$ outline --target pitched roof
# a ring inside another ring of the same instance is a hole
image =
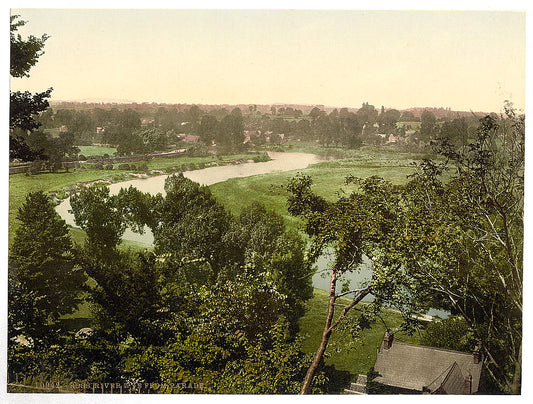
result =
[[[436,392],[440,388],[449,394],[462,394],[465,377],[472,375],[472,393],[477,392],[481,373],[482,363],[474,363],[474,358],[472,354],[450,350],[414,345],[395,341],[389,349],[380,348],[375,365],[375,369],[380,375],[374,381],[387,385],[411,390]]]

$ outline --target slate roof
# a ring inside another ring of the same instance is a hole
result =
[[[474,356],[469,353],[415,345],[394,341],[388,350],[382,346],[379,350],[374,368],[380,374],[375,381],[386,385],[416,391],[441,392],[449,394],[463,394],[463,388],[465,379],[468,375],[472,376],[471,392],[474,393],[478,391],[481,372],[482,362],[474,363]]]

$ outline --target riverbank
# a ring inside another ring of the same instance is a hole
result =
[[[91,167],[68,172],[42,173],[37,175],[15,174],[9,176],[9,205],[8,228],[8,245],[11,245],[15,231],[19,227],[16,218],[18,210],[22,205],[28,193],[42,191],[54,198],[63,199],[69,196],[71,192],[75,192],[77,187],[86,185],[98,181],[104,181],[110,184],[129,180],[142,175],[155,176],[170,174],[184,169],[195,170],[204,168],[208,165],[234,165],[252,161],[264,161],[264,157],[257,160],[258,153],[222,156],[188,157],[168,158],[155,158],[147,162],[147,171],[132,170],[124,171],[116,169],[110,170],[95,169]],[[149,175],[145,172],[152,172]]]

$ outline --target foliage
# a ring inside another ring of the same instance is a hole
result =
[[[142,128],[129,133],[120,139],[119,146],[116,153],[120,155],[139,154],[144,154],[156,151],[166,150],[168,139],[167,133],[157,128]]]
[[[467,352],[473,352],[476,345],[472,332],[466,320],[459,316],[451,316],[446,319],[431,322],[427,324],[422,334],[421,340],[421,344],[429,346]]]
[[[449,164],[443,167],[428,161],[422,164],[420,173],[414,177],[408,186],[405,207],[407,212],[405,236],[400,247],[404,262],[416,279],[420,296],[427,296],[465,319],[486,356],[487,369],[500,389],[509,392],[518,392],[521,363],[522,286],[524,153],[524,120],[508,106],[506,115],[499,119],[489,116],[481,119],[480,126],[467,146],[455,145],[443,137],[437,145],[437,151],[448,159]],[[446,183],[439,176],[448,165],[454,170],[453,179]]]
[[[61,314],[72,313],[80,302],[79,292],[85,276],[75,265],[71,242],[66,224],[56,213],[53,206],[43,192],[28,193],[26,201],[19,210],[17,218],[21,223],[16,233],[9,257],[9,328],[10,338],[20,333],[33,338],[37,344],[48,332],[47,327],[54,324]]]
[[[78,194],[72,196],[70,201],[75,218],[76,225],[80,227],[87,233],[88,239],[88,244],[94,253],[106,253],[113,250],[119,242],[126,228],[121,213],[121,208],[118,203],[118,197],[115,195],[110,195],[108,186],[97,183],[87,188],[83,188]]]
[[[39,58],[45,52],[41,49],[44,47],[44,42],[49,38],[45,33],[39,38],[31,35],[25,40],[23,40],[20,34],[15,34],[18,28],[25,25],[27,21],[19,20],[20,15],[12,15],[10,19],[10,75],[13,77],[29,77],[29,71],[37,62]]]
[[[347,313],[355,307],[368,293],[375,296],[374,304],[359,307],[363,313],[356,322],[353,329],[356,333],[367,326],[379,313],[383,302],[396,305],[399,309],[406,312],[405,325],[412,331],[413,325],[409,314],[415,305],[409,295],[409,278],[400,270],[401,266],[398,256],[390,253],[390,243],[394,240],[397,229],[398,215],[397,209],[400,193],[400,188],[380,178],[374,177],[363,179],[348,176],[347,183],[357,183],[358,190],[347,196],[341,196],[334,202],[328,202],[311,191],[312,179],[306,176],[297,176],[286,185],[289,192],[288,204],[290,213],[305,218],[305,232],[311,237],[310,259],[315,260],[321,255],[325,248],[333,248],[335,255],[335,261],[330,271],[330,294],[329,305],[322,338],[312,363],[307,372],[301,392],[303,394],[309,392],[313,382],[314,374],[325,353],[332,332],[345,320]],[[346,272],[356,270],[364,255],[371,260],[373,275],[370,285],[336,294],[336,281]],[[353,294],[353,300],[343,307],[341,314],[334,320],[336,302],[341,296]]]
[[[36,150],[32,150],[26,142],[26,137],[33,130],[39,127],[40,123],[35,120],[34,116],[39,113],[47,109],[49,105],[47,98],[51,96],[51,88],[41,93],[32,94],[28,91],[20,92],[22,91],[10,92],[10,143],[9,147],[11,159],[19,159],[25,161],[32,161],[41,154]],[[29,71],[37,62],[40,56],[44,53],[42,50],[44,43],[49,37],[44,33],[40,39],[32,35],[25,40],[16,31],[27,22],[18,19],[19,15],[12,15],[10,19],[10,73],[12,77],[29,77]]]

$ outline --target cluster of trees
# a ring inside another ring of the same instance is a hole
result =
[[[204,383],[206,392],[247,393],[325,392],[331,387],[331,370],[324,366],[324,354],[333,331],[342,330],[355,337],[379,318],[383,306],[397,307],[404,315],[403,330],[414,331],[419,325],[414,315],[433,307],[450,311],[454,318],[429,327],[424,337],[435,345],[453,349],[482,348],[485,369],[496,392],[520,392],[522,324],[524,137],[524,119],[508,107],[506,116],[497,119],[487,115],[467,145],[459,138],[439,136],[437,152],[446,160],[439,163],[424,159],[406,185],[395,185],[378,177],[346,179],[357,186],[355,191],[330,202],[312,192],[312,178],[298,175],[287,184],[289,213],[302,217],[311,242],[307,250],[299,236],[285,231],[282,219],[260,205],[253,205],[234,218],[215,200],[208,189],[180,176],[169,177],[165,185],[166,196],[145,194],[131,187],[111,196],[107,187],[98,184],[83,190],[71,201],[77,223],[88,236],[84,246],[72,245],[64,222],[59,218],[43,193],[30,194],[17,216],[21,223],[9,256],[9,371],[30,374],[42,372],[63,375],[81,381],[176,383]],[[334,248],[336,258],[330,274],[329,308],[320,345],[312,359],[303,355],[297,336],[297,323],[312,292],[310,263],[326,248]],[[82,339],[65,330],[58,316],[73,312],[81,299],[91,302],[93,334]],[[127,226],[140,233],[148,226],[154,236],[154,251],[141,253],[121,250],[117,247]],[[345,273],[356,270],[365,257],[372,263],[373,280],[355,290],[346,285],[339,294],[336,285]],[[336,316],[340,297],[353,297]],[[359,304],[366,295],[374,295],[373,304]],[[32,343],[20,345],[21,335]]]
[[[516,115],[513,109],[507,106],[506,115],[498,119],[490,115],[482,119],[477,130],[467,144],[462,137],[441,136],[437,138],[436,152],[446,159],[440,164],[426,159],[406,185],[394,185],[380,178],[346,179],[358,185],[358,190],[331,203],[312,193],[310,177],[296,177],[289,185],[290,192],[289,205],[290,213],[305,218],[307,231],[312,241],[311,253],[317,255],[326,247],[335,249],[336,260],[330,274],[330,301],[322,339],[305,379],[302,392],[308,392],[312,385],[313,376],[321,361],[332,332],[341,324],[356,334],[378,315],[383,304],[392,305],[404,312],[406,321],[403,326],[408,330],[414,326],[412,312],[423,312],[430,307],[443,308],[458,316],[461,321],[444,323],[442,329],[453,329],[456,337],[459,323],[464,333],[457,340],[449,342],[448,347],[462,339],[462,347],[477,345],[483,350],[485,368],[496,391],[514,393],[520,392],[522,338],[524,143],[524,117]],[[345,272],[356,270],[364,255],[370,260],[374,274],[371,282],[365,287],[336,294],[336,284]],[[335,312],[338,297],[352,295],[353,299],[335,319]],[[357,305],[368,293],[375,296],[374,304],[362,306]],[[358,314],[348,318],[348,313],[358,306]]]
[[[66,226],[42,192],[31,193],[17,215],[20,222],[9,258],[9,372],[28,375],[43,373],[72,381],[134,383],[184,384],[173,392],[228,393],[294,393],[298,391],[310,359],[303,352],[296,336],[305,301],[312,295],[310,263],[304,257],[304,243],[297,234],[286,232],[281,217],[259,205],[251,206],[236,217],[230,214],[214,199],[209,190],[179,175],[170,177],[165,184],[166,196],[145,194],[132,187],[110,196],[108,187],[96,185],[83,190],[71,201],[76,221],[87,233],[85,245],[72,244]],[[154,252],[121,251],[118,247],[126,226],[142,233],[146,225],[154,234]],[[82,300],[90,303],[92,316],[91,331],[82,336],[66,330],[60,315],[72,313]],[[315,384],[315,392],[328,391],[327,367],[323,367]],[[200,382],[204,388],[198,392],[189,387]],[[19,344],[16,337],[26,340],[28,344]]]

